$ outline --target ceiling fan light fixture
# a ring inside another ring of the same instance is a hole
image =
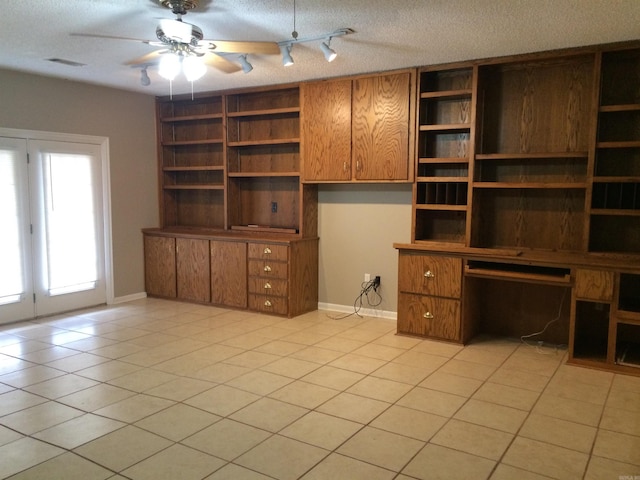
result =
[[[253,66],[249,62],[247,59],[247,55],[240,55],[238,59],[238,60],[241,65],[243,72],[246,74],[252,71],[253,70]]]
[[[283,60],[283,65],[286,67],[290,66],[294,64],[293,58],[292,58],[290,53],[292,45],[288,44],[284,44],[286,45],[280,45],[280,49],[282,54]]]
[[[200,57],[196,56],[188,56],[183,59],[182,66],[183,71],[185,76],[187,80],[192,82],[197,80],[203,77],[206,72],[206,66]]]
[[[329,42],[322,42],[320,46],[321,49],[324,55],[327,62],[332,62],[337,57],[337,53],[332,49],[329,47],[330,39]]]
[[[176,76],[180,73],[181,66],[179,57],[172,53],[166,53],[160,60],[158,70],[159,75],[168,80],[174,80]]]

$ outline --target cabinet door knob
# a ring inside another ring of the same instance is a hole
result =
[[[271,249],[269,247],[265,247],[263,253],[267,255],[272,253]]]
[[[272,287],[270,283],[268,282],[264,284],[264,289],[271,289]]]
[[[272,305],[270,301],[268,300],[267,299],[264,303],[264,306],[269,307],[273,306]]]
[[[265,271],[263,272],[271,272],[272,270],[270,266],[269,265],[265,265],[263,270]]]
[[[433,319],[434,317],[434,316],[431,312],[427,312],[423,314],[423,317],[427,319]]]
[[[360,168],[360,163],[359,159],[356,163],[356,170],[359,171],[360,171],[361,167]]]
[[[424,273],[424,277],[427,278],[434,278],[435,275],[429,270],[428,270]]]

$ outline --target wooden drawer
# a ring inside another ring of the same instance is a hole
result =
[[[287,297],[274,297],[266,295],[249,294],[249,308],[250,310],[279,315],[288,315],[287,301]]]
[[[262,294],[273,296],[287,296],[288,292],[288,284],[287,280],[253,277],[249,277],[249,293]]]
[[[253,259],[248,261],[248,275],[251,277],[259,277],[284,279],[288,279],[287,263],[283,262],[277,262],[266,260],[261,260]]]
[[[610,271],[576,269],[576,274],[575,289],[577,298],[605,302],[613,300],[614,284],[614,272]]]
[[[248,249],[249,253],[249,258],[253,258],[277,261],[288,261],[288,247],[285,245],[276,245],[264,243],[249,243]]]
[[[414,335],[459,341],[460,337],[461,324],[460,320],[461,302],[457,300],[426,296],[400,293],[398,300],[398,317],[397,324],[398,332]]]
[[[425,255],[405,252],[400,252],[399,259],[399,271],[398,284],[400,292],[414,293],[454,298],[460,298],[462,281],[462,258]]]

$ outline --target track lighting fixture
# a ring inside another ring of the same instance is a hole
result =
[[[147,66],[145,66],[141,71],[141,75],[140,82],[142,86],[149,86],[151,82],[150,78],[147,71]]]
[[[289,43],[281,45],[280,44],[280,48],[282,55],[282,62],[285,67],[286,67],[290,66],[294,64],[293,58],[292,58],[290,53],[292,45]]]
[[[247,59],[247,55],[246,54],[244,55],[240,55],[238,59],[238,60],[241,65],[243,72],[246,74],[252,71],[253,70],[253,66],[249,62]]]
[[[321,49],[324,55],[327,62],[332,62],[337,57],[337,53],[332,49],[331,49],[329,45],[331,40],[331,38],[329,38],[328,42],[322,42],[320,46]]]
[[[324,55],[327,62],[332,62],[337,57],[337,53],[329,46],[333,38],[355,33],[355,31],[349,28],[344,28],[332,32],[317,36],[312,37],[298,38],[296,31],[292,32],[293,39],[285,40],[278,43],[282,54],[284,66],[289,66],[294,63],[290,53],[294,44],[321,41],[320,48]]]

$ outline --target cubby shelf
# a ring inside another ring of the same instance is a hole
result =
[[[470,99],[472,94],[472,89],[461,89],[459,90],[454,90],[434,91],[424,92],[420,93],[420,98],[425,99]]]
[[[250,147],[266,145],[275,145],[296,144],[300,142],[300,139],[296,137],[297,138],[286,138],[264,139],[258,140],[236,141],[228,141],[227,146],[230,147]]]
[[[452,131],[469,131],[471,125],[463,123],[458,124],[438,124],[420,125],[419,130],[427,132],[427,131],[438,132],[443,131],[441,132]]]
[[[200,185],[196,184],[190,185],[182,184],[184,185],[164,185],[163,188],[165,190],[223,190],[225,186],[221,185]]]
[[[240,178],[265,177],[300,177],[300,172],[229,172],[227,177]]]
[[[202,171],[224,171],[224,166],[186,166],[182,167],[174,166],[165,166],[161,169],[166,172],[179,172]]]
[[[585,189],[587,185],[585,183],[571,182],[567,183],[523,182],[479,182],[477,181],[473,183],[473,188],[492,189],[551,189]]]
[[[217,113],[213,114],[208,114],[186,115],[165,117],[161,117],[160,121],[164,123],[190,122],[199,120],[222,119],[224,115],[221,113]]]
[[[231,111],[227,112],[227,117],[230,118],[248,117],[265,116],[275,116],[285,114],[296,114],[300,112],[300,107],[287,107],[285,108],[264,109],[258,110],[236,111]]]
[[[202,140],[195,140],[173,141],[163,141],[162,144],[164,146],[179,146],[200,145],[223,144],[223,139],[204,139]]]

